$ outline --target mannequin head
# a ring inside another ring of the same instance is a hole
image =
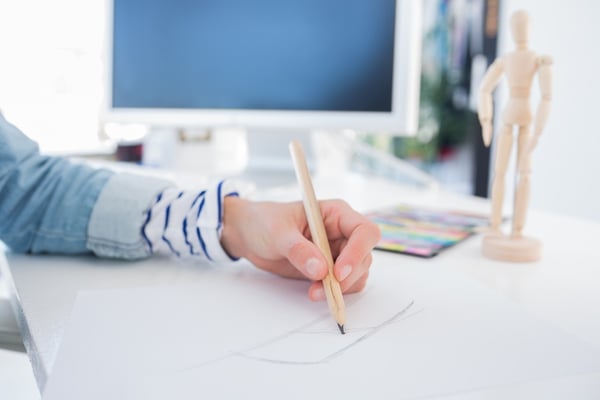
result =
[[[513,40],[518,47],[526,47],[528,43],[529,37],[529,15],[524,10],[520,10],[513,13],[511,17],[510,23]]]

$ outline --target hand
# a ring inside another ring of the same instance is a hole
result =
[[[489,147],[491,142],[492,132],[492,125],[491,120],[483,120],[485,121],[481,121],[482,129],[482,134],[485,147]]]
[[[224,224],[221,240],[222,247],[233,257],[244,257],[261,269],[286,277],[313,280],[307,295],[313,300],[321,300],[325,298],[321,281],[326,275],[328,271],[326,260],[317,246],[310,241],[310,231],[301,202],[285,203],[263,202],[254,202],[232,196],[224,198]],[[376,224],[354,210],[346,203],[340,200],[319,201],[319,204],[334,260],[334,273],[340,284],[342,291],[347,293],[360,291],[365,287],[372,259],[371,251],[380,239],[380,233]]]

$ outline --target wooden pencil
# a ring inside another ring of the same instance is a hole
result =
[[[344,334],[345,314],[345,308],[344,301],[340,285],[335,277],[333,269],[334,263],[322,217],[317,201],[302,147],[300,143],[296,141],[292,141],[289,146],[296,174],[301,190],[305,212],[312,238],[312,240],[318,247],[326,258],[328,265],[328,273],[322,282],[327,301],[330,311],[335,319],[341,333]]]

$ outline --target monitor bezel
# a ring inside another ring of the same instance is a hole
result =
[[[101,123],[137,123],[162,127],[189,127],[211,129],[235,127],[246,129],[272,129],[341,130],[346,129],[409,136],[415,135],[418,127],[420,80],[421,66],[422,16],[422,6],[420,0],[396,0],[394,66],[391,112],[385,112],[272,110],[212,109],[112,108],[112,80],[113,0],[107,0],[104,82],[105,86],[105,96],[102,103]]]

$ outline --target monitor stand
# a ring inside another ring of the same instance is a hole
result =
[[[253,182],[257,188],[264,189],[291,185],[296,183],[296,177],[289,149],[289,143],[293,140],[299,141],[303,147],[310,172],[314,173],[316,169],[316,163],[313,137],[314,133],[307,131],[276,131],[254,130],[250,129],[246,132],[247,158],[246,165],[240,176],[241,179]]]
[[[338,177],[349,171],[354,171],[363,175],[381,177],[406,184],[429,188],[437,188],[439,184],[432,176],[409,163],[363,142],[356,137],[356,132],[348,131],[316,131],[280,132],[252,131],[246,132],[247,153],[248,157],[246,165],[240,178],[253,182],[257,188],[265,189],[296,184],[296,177],[288,146],[291,140],[298,140],[302,145],[311,175],[325,178]]]
[[[288,146],[291,140],[298,140],[303,146],[310,172],[314,173],[316,166],[314,146],[312,138],[313,134],[309,131],[272,130],[249,130],[233,127],[224,127],[212,130],[165,127],[153,127],[144,139],[142,165],[159,168],[174,172],[177,176],[192,175],[203,176],[209,178],[224,177],[246,181],[253,184],[257,189],[266,189],[296,184],[296,178]]]
[[[214,177],[227,177],[246,181],[258,189],[269,189],[298,184],[288,146],[291,140],[298,140],[302,145],[311,175],[328,178],[341,176],[349,170],[362,174],[384,177],[399,182],[434,188],[438,186],[437,180],[409,163],[381,150],[376,149],[357,139],[356,134],[350,131],[270,130],[247,130],[236,128],[222,128],[208,131],[200,130],[196,136],[189,132],[183,135],[176,128],[153,129],[144,142],[144,150],[143,165],[176,171],[178,176],[184,175]]]

